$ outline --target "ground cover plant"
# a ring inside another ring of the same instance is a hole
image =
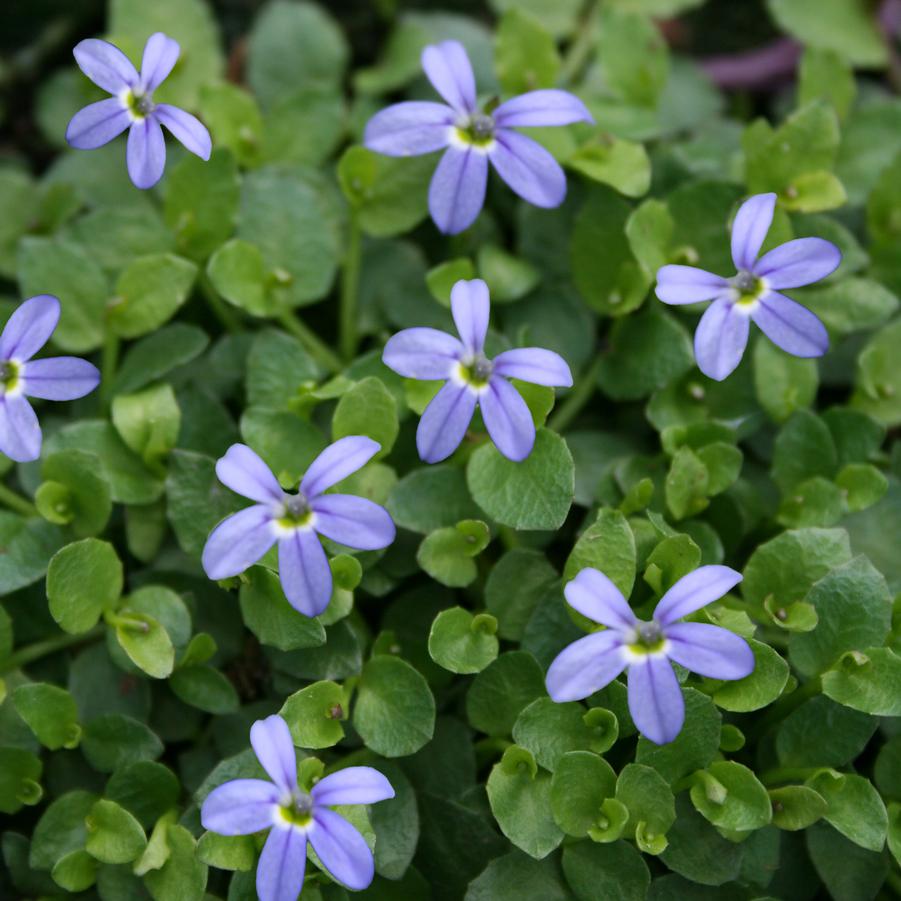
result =
[[[869,901],[901,896],[901,367],[901,4],[895,0],[564,0],[316,3],[303,0],[114,0],[72,4],[47,1],[0,11],[0,881],[0,897],[176,901],[340,901],[356,895],[376,901]]]

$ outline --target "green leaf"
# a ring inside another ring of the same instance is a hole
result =
[[[857,90],[852,67],[842,54],[832,49],[821,49],[808,45],[802,55],[799,73],[798,102],[801,107],[815,100],[825,100],[834,107],[839,118],[843,120],[851,109]]]
[[[529,262],[511,254],[495,244],[482,244],[479,248],[477,256],[478,273],[488,284],[492,303],[506,303],[521,299],[535,289],[541,280],[541,271]]]
[[[63,535],[58,527],[38,519],[24,519],[20,515],[6,511],[0,511],[0,544],[6,551],[0,558],[0,593],[7,594],[31,584],[43,576],[53,555],[63,543]]]
[[[819,383],[818,370],[815,361],[791,356],[769,341],[757,340],[753,354],[755,394],[759,403],[772,419],[778,423],[785,422],[796,410],[808,408],[814,401]]]
[[[567,160],[567,166],[579,172],[594,181],[609,185],[628,197],[640,197],[647,193],[651,180],[651,165],[646,150],[642,144],[621,140],[611,136],[603,135],[584,144]]]
[[[841,519],[845,509],[841,489],[833,482],[821,476],[814,476],[795,485],[780,505],[777,518],[781,524],[791,528],[818,527],[827,527],[833,525]]]
[[[487,793],[492,812],[501,830],[513,844],[535,859],[542,859],[561,843],[564,834],[553,820],[550,802],[551,776],[539,768],[528,750],[512,745],[504,753],[502,760],[493,766],[487,782]]]
[[[120,864],[132,862],[143,853],[147,840],[142,827],[132,815],[113,801],[99,800],[92,808],[86,819],[87,839],[84,849],[92,856],[103,863],[112,864]]]
[[[806,828],[822,818],[828,806],[824,798],[810,787],[802,785],[794,785],[769,790],[773,814],[772,824],[787,831],[798,831]]]
[[[210,666],[197,664],[182,667],[176,670],[169,679],[169,685],[175,695],[187,704],[208,713],[220,715],[231,713],[239,708],[239,698],[233,685],[222,672]]]
[[[255,861],[255,847],[253,837],[244,835],[232,836],[221,835],[213,832],[205,832],[197,842],[196,853],[198,859],[206,864],[220,869],[245,872],[252,869]]]
[[[426,275],[426,284],[433,298],[446,307],[450,307],[450,295],[454,284],[461,280],[470,280],[476,277],[476,271],[470,258],[462,257],[440,263],[429,270]]]
[[[264,132],[263,158],[268,162],[293,163],[320,165],[328,159],[344,137],[346,114],[344,96],[335,85],[306,85],[281,98],[267,113]]]
[[[7,814],[17,813],[24,805],[36,805],[41,799],[44,793],[40,783],[43,767],[40,758],[29,750],[12,747],[0,747],[0,812]],[[39,836],[36,829],[35,840]]]
[[[885,806],[878,793],[868,779],[855,774],[841,774],[826,769],[807,780],[807,784],[821,795],[826,801],[828,806],[823,818],[846,837],[859,846],[874,851],[880,851],[884,847],[888,824]]]
[[[40,469],[45,482],[38,490],[35,501],[45,518],[50,518],[41,508],[40,493],[45,484],[58,486],[65,492],[56,494],[59,501],[63,499],[65,510],[62,516],[77,537],[91,536],[103,531],[112,510],[111,491],[108,483],[103,477],[99,458],[93,454],[74,449],[46,455]],[[60,518],[61,512],[56,505],[53,512]]]
[[[338,177],[345,196],[352,207],[362,229],[372,237],[389,237],[406,233],[427,216],[428,185],[435,165],[429,156],[394,158],[377,154],[360,146],[352,146],[345,151],[338,163]]]
[[[754,669],[750,675],[738,680],[721,682],[712,695],[715,704],[723,709],[735,712],[747,712],[760,709],[772,703],[781,695],[787,684],[790,674],[788,665],[781,655],[769,645],[753,639],[746,639],[754,654]]]
[[[254,243],[237,238],[221,245],[210,257],[207,272],[214,288],[228,302],[255,316],[271,315],[274,311],[271,297],[267,289],[267,277],[262,252]]]
[[[876,20],[868,14],[867,10],[853,0],[823,0],[815,8],[785,0],[767,0],[767,8],[779,26],[804,44],[823,50],[832,50],[855,66],[880,67],[886,63],[886,48]]]
[[[76,850],[70,852],[59,859],[54,865],[51,872],[52,879],[61,887],[70,892],[82,892],[94,885],[97,873],[97,861],[84,850]]]
[[[780,725],[776,737],[776,752],[781,765],[791,767],[836,767],[846,765],[860,754],[876,729],[877,722],[873,717],[840,705],[822,694],[804,702],[787,716]],[[810,742],[810,734],[819,734],[823,738],[814,747]]]
[[[570,895],[562,881],[555,861],[550,858],[538,861],[518,851],[514,850],[501,857],[494,858],[478,876],[470,882],[465,894],[465,901],[516,901],[531,894],[545,901],[569,901]]]
[[[697,454],[688,447],[680,447],[673,457],[665,483],[667,505],[676,520],[699,514],[708,505],[707,496],[710,491],[710,476],[707,468]]]
[[[187,300],[197,273],[196,264],[169,253],[147,255],[138,258],[123,271],[116,284],[116,296],[107,314],[108,326],[120,337],[135,338],[155,330],[167,322]]]
[[[421,568],[437,581],[450,587],[464,587],[474,581],[477,575],[477,567],[473,558],[482,552],[491,539],[487,524],[477,520],[465,520],[455,526],[439,529],[426,536],[420,545],[416,556],[417,562]]]
[[[200,328],[183,323],[172,323],[133,344],[125,354],[115,378],[113,393],[132,393],[161,378],[170,372],[198,357],[207,347],[210,339]]]
[[[241,613],[245,624],[262,643],[287,651],[324,645],[326,638],[325,630],[318,619],[305,616],[292,607],[286,599],[277,574],[262,566],[253,566],[247,572],[248,580],[241,585],[240,594]]]
[[[289,726],[295,743],[298,747],[314,749],[331,747],[339,742],[344,736],[344,728],[339,721],[347,718],[347,698],[343,689],[334,682],[318,681],[289,696],[279,712]]]
[[[476,616],[459,606],[441,612],[432,624],[428,640],[428,651],[433,660],[447,670],[457,673],[475,673],[483,671],[498,655],[497,622],[490,614],[480,614]]]
[[[584,841],[564,847],[562,862],[567,881],[579,901],[593,901],[600,897],[621,899],[625,901],[641,901],[646,898],[651,879],[649,870],[640,853],[625,841],[604,845]]]
[[[371,376],[361,380],[342,395],[335,410],[332,421],[332,430],[333,440],[352,435],[366,435],[381,445],[375,459],[386,456],[394,445],[399,429],[397,415],[396,401],[380,379]]]
[[[500,84],[505,93],[515,95],[542,88],[551,88],[555,86],[560,66],[560,58],[552,35],[547,32],[541,22],[527,11],[514,7],[504,13],[497,27],[495,42],[495,66]]]
[[[53,334],[54,343],[66,352],[81,354],[101,346],[104,333],[103,323],[111,293],[107,278],[100,266],[80,245],[63,240],[40,237],[26,237],[19,244],[17,275],[22,296],[50,293],[63,299],[59,324]]]
[[[491,569],[485,587],[485,602],[487,611],[497,619],[497,633],[500,638],[517,641],[521,640],[530,618],[539,603],[552,589],[558,579],[558,575],[543,553],[525,548],[514,548],[503,555]]]
[[[428,534],[438,529],[455,525],[462,520],[475,519],[479,512],[468,493],[464,471],[458,467],[447,464],[416,468],[401,478],[392,488],[386,506],[397,526],[423,534]]]
[[[150,827],[162,816],[177,804],[181,791],[180,781],[171,770],[159,763],[148,760],[139,760],[116,770],[107,783],[104,795],[109,799],[116,802],[133,814],[144,827]]]
[[[87,835],[85,820],[97,800],[97,795],[83,790],[73,790],[65,793],[53,800],[43,812],[34,829],[30,848],[29,865],[34,869],[49,870],[62,858],[71,852],[83,849]]]
[[[730,832],[745,833],[767,826],[773,817],[770,800],[765,788],[750,769],[734,761],[714,761],[704,770],[695,774],[690,793],[692,803],[703,816],[720,829]]]
[[[590,751],[577,750],[567,752],[558,758],[552,780],[550,798],[555,823],[568,835],[579,838],[586,836],[591,830],[603,824],[605,829],[610,823],[603,823],[606,818],[602,812],[602,805],[605,800],[613,797],[616,785],[616,774],[608,763],[601,757]]]
[[[151,468],[156,465],[173,449],[178,439],[181,422],[181,412],[171,386],[166,383],[159,383],[134,394],[119,394],[113,400],[111,411],[112,421],[124,443],[134,452],[139,455],[147,466]]]
[[[103,611],[113,607],[121,594],[123,583],[123,571],[122,564],[111,544],[91,537],[68,545],[54,555],[48,568],[46,589],[51,615],[64,631],[74,634],[85,632],[95,625]]]
[[[20,684],[12,693],[12,699],[17,712],[32,730],[42,745],[52,750],[76,747],[81,737],[81,730],[78,724],[78,713],[75,702],[69,692],[62,688],[46,683],[37,682]]]
[[[171,640],[165,628],[150,615],[123,610],[114,618],[116,639],[131,661],[143,671],[153,678],[166,678],[172,673],[175,659],[175,651]]]
[[[675,821],[674,795],[668,784],[658,772],[650,767],[639,764],[627,764],[620,773],[617,781],[615,797],[628,811],[627,831],[630,837],[634,836],[640,850],[652,854],[659,854],[667,845],[665,835]]]
[[[837,451],[829,429],[819,417],[805,409],[795,412],[781,430],[775,442],[772,471],[774,479],[784,494],[789,492],[802,481],[818,475],[831,479],[837,468]]]
[[[613,6],[607,6],[602,11],[599,32],[599,42],[598,51],[605,80],[610,87],[626,101],[637,106],[654,107],[660,96],[667,78],[669,63],[666,45],[660,32],[648,17],[625,12]]]
[[[877,896],[884,883],[889,864],[886,854],[866,850],[849,841],[827,824],[815,824],[806,834],[808,852],[817,874],[827,888],[831,896],[842,901],[864,901]]]
[[[866,713],[881,716],[901,716],[901,658],[889,648],[877,647],[862,651],[850,651],[844,654],[831,669],[822,675],[823,693],[841,704]]]
[[[609,749],[615,741],[618,733],[615,717],[605,715],[607,711],[597,708],[587,711],[579,704],[573,703],[559,704],[548,698],[538,698],[521,711],[514,724],[512,734],[515,742],[529,751],[541,766],[553,773],[561,757],[569,751],[586,750],[602,753]]]
[[[597,519],[580,535],[567,560],[563,576],[565,582],[573,579],[582,569],[589,567],[599,570],[609,577],[626,598],[630,597],[634,585],[636,564],[636,547],[634,535],[625,517],[618,511],[603,507],[598,512]]]
[[[467,482],[473,498],[486,514],[498,523],[522,530],[551,530],[561,527],[571,506],[574,490],[574,470],[572,458],[564,440],[559,436],[545,429],[539,429],[534,448],[527,459],[518,464],[503,457],[493,445],[483,445],[471,457],[467,467]]]
[[[888,489],[888,481],[881,471],[869,464],[863,463],[848,463],[836,476],[836,484],[842,492],[849,511],[859,511],[867,508],[878,502],[886,493]]]
[[[515,721],[522,710],[535,699],[545,695],[544,673],[532,655],[524,651],[512,651],[502,654],[475,678],[467,693],[466,704],[467,717],[472,727],[491,736],[506,736],[511,734]]]
[[[369,749],[386,757],[398,757],[415,753],[432,738],[435,720],[435,701],[425,679],[411,666],[399,657],[377,656],[366,663],[361,674],[352,720],[355,728]]]
[[[167,901],[172,898],[177,898],[181,901],[200,901],[204,898],[207,879],[207,866],[196,855],[196,841],[187,829],[177,824],[169,824],[166,830],[165,838],[169,848],[169,855],[161,869],[150,870],[144,877],[144,883],[155,901]]]
[[[159,738],[146,725],[131,717],[116,713],[109,713],[92,719],[84,725],[81,748],[87,760],[93,768],[101,772],[112,772],[123,766],[139,760],[153,760],[163,753],[163,745]]]
[[[229,149],[241,166],[251,167],[259,161],[263,128],[262,116],[254,96],[242,88],[229,82],[207,83],[201,87],[199,104],[203,114],[203,119],[211,134],[213,146]]]

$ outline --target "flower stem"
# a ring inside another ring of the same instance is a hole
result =
[[[0,664],[0,671],[7,672],[29,664],[41,658],[73,646],[88,642],[100,637],[105,633],[106,627],[101,624],[86,632],[74,635],[65,634],[28,645],[16,651]]]
[[[276,317],[285,329],[299,339],[309,353],[331,374],[339,372],[343,367],[341,359],[305,324],[291,311],[284,311]]]
[[[572,84],[580,75],[592,50],[596,36],[596,24],[599,4],[593,0],[579,26],[576,38],[571,42],[563,58],[558,81],[561,86],[565,87]]]
[[[343,265],[340,300],[339,325],[339,345],[341,356],[346,362],[350,362],[355,354],[358,340],[357,331],[357,302],[362,250],[362,234],[357,214],[352,211],[350,215],[348,243]]]
[[[107,324],[102,350],[100,398],[104,409],[108,408],[117,367],[120,347],[120,339]]]
[[[0,482],[0,503],[4,504],[11,509],[24,515],[29,517],[39,515],[36,507],[29,501],[5,485]]]
[[[599,374],[602,362],[602,358],[598,355],[591,364],[584,370],[575,386],[565,398],[563,402],[551,417],[548,424],[551,429],[558,432],[564,431],[579,414],[591,398],[597,388],[597,378]]]

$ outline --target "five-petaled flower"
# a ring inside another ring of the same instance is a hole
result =
[[[202,803],[201,822],[206,829],[224,835],[247,835],[272,827],[260,855],[256,875],[256,886],[260,901],[296,901],[304,882],[307,841],[311,844],[325,870],[339,882],[353,890],[362,890],[371,884],[374,873],[373,856],[362,835],[343,817],[329,808],[336,805],[369,804],[394,797],[394,791],[386,777],[373,768],[362,766],[346,767],[322,778],[307,793],[299,786],[295,751],[288,726],[280,716],[274,715],[253,724],[250,734],[253,750],[272,782],[259,779],[238,779],[227,782],[214,789]]]
[[[0,336],[0,450],[11,459],[21,462],[39,459],[43,434],[34,411],[27,400],[27,396],[58,401],[71,400],[85,396],[96,388],[100,380],[100,372],[91,363],[73,356],[32,359],[50,338],[60,318],[60,303],[56,297],[49,295],[37,295],[25,301],[10,317]]]
[[[670,660],[702,676],[724,680],[742,679],[754,670],[754,655],[745,640],[724,628],[709,624],[677,621],[723,596],[743,578],[740,574],[725,566],[711,565],[700,568],[682,578],[661,597],[650,622],[638,620],[619,590],[603,572],[587,567],[565,586],[565,597],[570,606],[588,618],[607,627],[573,642],[554,659],[547,673],[546,684],[551,698],[558,702],[581,700],[602,689],[628,667],[628,707],[639,732],[658,745],[670,742],[680,733],[684,719],[684,699]]]
[[[71,146],[80,149],[95,149],[107,143],[128,128],[127,167],[132,181],[138,188],[147,189],[157,183],[163,174],[166,156],[165,142],[161,126],[165,126],[188,150],[205,160],[210,158],[211,140],[207,129],[192,115],[174,106],[153,102],[153,93],[167,77],[175,65],[180,53],[179,43],[162,33],[155,33],[145,42],[140,75],[126,56],[114,45],[100,39],[86,39],[76,45],[73,52],[78,65],[91,81],[111,94],[111,98],[91,104],[74,115],[67,128],[66,139]]]
[[[752,196],[738,210],[732,227],[731,248],[737,274],[731,280],[692,266],[667,265],[658,270],[656,293],[661,302],[677,305],[713,301],[702,317],[695,334],[695,354],[700,370],[712,379],[723,380],[739,365],[748,339],[750,318],[780,348],[797,357],[819,357],[828,350],[829,340],[825,327],[814,314],[778,291],[809,285],[831,274],[841,263],[841,252],[831,242],[815,237],[795,239],[773,249],[757,259],[773,218],[776,195],[769,193]]]
[[[311,617],[321,614],[327,608],[332,592],[332,576],[328,560],[319,538],[320,534],[340,544],[359,550],[375,550],[387,547],[395,538],[395,525],[386,510],[370,500],[352,495],[323,493],[328,489],[362,467],[379,451],[381,445],[366,436],[347,436],[327,447],[312,463],[301,481],[297,494],[286,493],[262,459],[246,445],[233,444],[216,465],[217,476],[228,488],[257,503],[226,518],[211,533],[203,550],[202,563],[208,577],[218,580],[237,575],[259,560],[277,542],[280,581],[288,601],[300,612]]]
[[[478,109],[473,70],[463,45],[451,40],[424,48],[421,59],[426,76],[447,104],[415,100],[394,105],[376,114],[365,127],[364,144],[369,149],[390,156],[421,155],[445,149],[430,184],[429,207],[434,222],[443,233],[455,234],[472,225],[484,204],[489,160],[501,177],[515,193],[536,206],[550,208],[561,205],[566,195],[565,173],[546,149],[513,129],[534,126],[561,126],[581,121],[594,122],[581,100],[566,91],[549,89],[532,91],[511,99],[494,108]]]
[[[500,452],[513,461],[521,461],[530,454],[535,440],[535,427],[529,409],[519,393],[507,379],[511,378],[546,386],[571,387],[572,377],[568,365],[557,353],[539,348],[518,348],[505,351],[490,361],[484,352],[490,309],[488,288],[483,280],[458,281],[451,291],[451,308],[460,339],[432,328],[412,328],[401,331],[388,340],[382,358],[388,367],[406,378],[447,381],[424,410],[417,431],[417,445],[420,456],[425,462],[434,463],[449,457],[461,442],[478,404],[488,433]]]

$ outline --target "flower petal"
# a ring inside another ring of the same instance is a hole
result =
[[[444,104],[421,101],[407,101],[390,106],[374,115],[367,123],[364,134],[364,145],[370,150],[389,156],[405,156],[427,154],[446,147],[450,139],[450,129],[456,118],[454,110]]]
[[[66,131],[66,140],[70,146],[79,149],[95,149],[106,144],[124,131],[131,123],[131,116],[118,98],[109,98],[89,105],[78,111],[69,122]]]
[[[757,263],[754,270],[756,275],[766,278],[770,287],[778,290],[795,288],[808,285],[825,278],[837,269],[842,259],[841,251],[835,245],[824,239],[813,237],[792,240],[766,253]]]
[[[584,568],[563,589],[568,604],[581,614],[596,622],[614,629],[625,630],[632,628],[637,620],[628,603],[620,591],[605,574],[594,568]]]
[[[501,377],[491,377],[487,390],[479,395],[478,399],[484,423],[491,438],[498,450],[506,457],[515,462],[520,462],[529,456],[534,445],[536,432],[531,412],[520,394],[511,384]]]
[[[725,278],[696,267],[680,265],[667,265],[660,268],[657,273],[656,295],[662,302],[673,305],[687,304],[708,301],[720,296],[729,289],[729,283]]]
[[[718,565],[708,565],[699,568],[681,578],[663,595],[654,612],[654,619],[662,625],[668,625],[722,597],[742,580],[742,575],[729,567]]]
[[[125,89],[136,86],[139,81],[139,76],[132,63],[119,49],[109,42],[97,39],[87,39],[78,43],[73,50],[73,54],[79,67],[92,82],[112,94],[117,94]]]
[[[474,392],[464,385],[449,380],[430,402],[423,413],[418,426],[416,438],[419,455],[425,462],[436,463],[449,457],[457,448],[462,441],[474,413],[477,398]]]
[[[425,47],[421,55],[421,63],[427,77],[435,89],[453,109],[460,113],[470,113],[476,108],[476,92],[474,74],[465,49],[458,41],[448,40],[438,44]]]
[[[272,715],[254,722],[250,730],[250,742],[260,763],[281,792],[291,792],[297,788],[297,771],[296,753],[288,725],[280,715]]]
[[[259,901],[296,901],[302,890],[305,872],[307,836],[300,829],[278,826],[271,830],[259,858],[256,874],[256,887]]]
[[[282,587],[290,604],[301,613],[309,617],[319,616],[327,607],[332,596],[332,577],[327,557],[315,531],[308,529],[297,531],[279,541],[279,574]]]
[[[573,383],[571,372],[567,363],[559,354],[542,348],[533,348],[517,348],[505,351],[495,357],[493,361],[493,372],[500,376],[517,379],[534,384],[555,387],[571,387]]]
[[[60,315],[60,303],[54,295],[35,295],[22,303],[11,315],[0,335],[0,360],[8,360],[27,361],[46,344],[57,325]]]
[[[458,280],[451,289],[451,308],[454,321],[466,352],[470,354],[482,353],[488,328],[490,313],[489,289],[483,279]]]
[[[374,863],[373,856],[362,835],[346,820],[338,814],[326,808],[315,808],[313,813],[315,826],[309,831],[309,840],[324,867],[337,881],[354,890],[361,890],[369,886],[374,876]]]
[[[695,332],[694,345],[697,364],[703,373],[714,380],[722,381],[737,367],[740,362],[747,343],[749,331],[749,316],[728,299],[718,299],[704,313]]]
[[[628,703],[631,716],[640,733],[656,744],[665,744],[674,740],[679,733],[684,722],[684,698],[671,664],[666,657],[646,655],[645,660],[630,664],[628,675]]]
[[[553,208],[562,204],[566,194],[566,179],[562,168],[548,151],[534,140],[509,130],[499,130],[495,137],[495,144],[489,155],[490,161],[500,176],[515,193],[533,205],[544,208]]]
[[[365,436],[346,436],[333,443],[319,454],[309,467],[300,484],[300,489],[307,498],[311,500],[356,471],[366,464],[381,448],[379,443]]]
[[[753,196],[743,203],[736,214],[732,227],[731,242],[732,258],[737,269],[751,271],[772,222],[776,200],[776,193],[766,193]]]
[[[808,358],[822,356],[829,349],[829,337],[826,328],[816,315],[786,296],[775,292],[770,292],[761,298],[751,317],[772,342],[787,352],[796,356]]]
[[[488,165],[486,155],[469,148],[463,149],[450,145],[439,162],[431,181],[429,191],[429,208],[432,218],[439,230],[446,234],[456,234],[462,232],[474,222],[482,208],[486,190]]]
[[[382,358],[385,365],[403,377],[430,380],[447,379],[463,352],[463,346],[457,338],[433,328],[418,327],[402,330],[390,338],[384,348]]]
[[[44,358],[27,362],[22,367],[23,392],[29,396],[58,401],[71,400],[85,396],[95,389],[100,381],[100,372],[92,363],[79,358],[68,356],[65,357]]]
[[[152,93],[170,74],[178,59],[180,52],[180,46],[176,41],[161,32],[157,32],[149,37],[144,48],[141,67],[141,83],[143,90],[147,93]]]
[[[317,532],[338,543],[359,550],[375,550],[385,548],[393,542],[396,532],[393,521],[387,511],[381,506],[368,499],[351,495],[331,494],[317,497],[311,504],[316,516],[314,527]]]
[[[260,779],[237,779],[225,783],[212,790],[204,801],[201,810],[201,823],[205,829],[224,835],[242,835],[251,834],[273,825],[273,807],[279,803],[280,790],[273,784]]]
[[[260,505],[254,505],[227,517],[215,528],[208,538],[202,554],[202,565],[208,577],[214,580],[229,578],[243,572],[262,557],[275,542],[276,536],[271,526],[272,514],[268,508]]]
[[[210,158],[212,147],[210,134],[204,125],[194,116],[177,107],[166,104],[159,104],[155,107],[153,115],[185,148],[205,161]]]
[[[284,494],[278,482],[265,462],[247,445],[237,443],[230,446],[224,455],[216,462],[216,474],[221,482],[237,494],[263,504],[281,501]]]
[[[165,165],[166,154],[164,137],[160,125],[153,116],[148,116],[142,120],[133,122],[129,130],[126,157],[128,171],[134,185],[141,189],[148,189],[157,183],[162,176]]]
[[[588,635],[575,641],[558,654],[549,667],[546,678],[546,687],[551,698],[557,702],[581,700],[605,687],[622,672],[626,665],[626,660],[621,650],[622,640],[618,632],[610,629]]]
[[[19,462],[26,462],[39,459],[42,441],[41,429],[35,412],[23,395],[0,395],[0,451],[12,460]]]
[[[666,637],[669,642],[668,657],[695,673],[710,678],[729,680],[745,678],[753,671],[755,664],[753,653],[746,640],[724,628],[710,624],[685,622],[672,624],[666,628]]]
[[[496,125],[503,128],[561,126],[581,121],[592,123],[594,120],[584,103],[572,93],[556,89],[543,89],[529,92],[515,97],[501,104],[494,110],[493,117]]]
[[[380,772],[372,767],[362,766],[350,766],[324,777],[312,788],[311,795],[316,805],[331,806],[353,804],[369,804],[395,797],[394,790],[387,778]]]

